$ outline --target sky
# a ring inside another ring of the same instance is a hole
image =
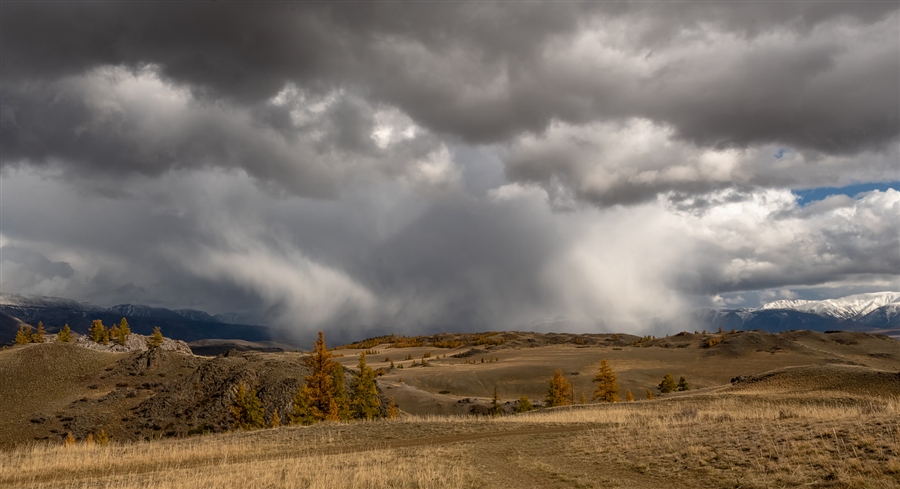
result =
[[[377,334],[511,329],[648,332],[648,320],[696,307],[751,307],[782,298],[827,298],[900,288],[900,5],[895,2],[199,2],[3,2],[0,28],[0,292],[72,298],[104,306],[126,303],[240,313],[304,335],[319,329],[360,337]]]

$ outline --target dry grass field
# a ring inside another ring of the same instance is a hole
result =
[[[108,488],[167,487],[453,488],[478,487],[848,487],[891,488],[900,485],[900,398],[851,395],[836,391],[796,396],[776,396],[766,386],[661,400],[550,409],[523,415],[481,419],[446,416],[409,416],[390,421],[319,425],[125,444],[64,446],[58,443],[30,445],[0,453],[0,486],[29,488],[98,487]]]
[[[257,354],[220,357],[170,357],[162,364],[132,376],[116,370],[136,360],[123,354],[76,350],[63,345],[39,345],[0,350],[0,411],[4,412],[0,435],[13,434],[17,442],[0,441],[0,487],[31,488],[233,487],[248,488],[444,488],[773,487],[900,488],[900,342],[863,334],[791,332],[773,335],[743,331],[712,348],[704,348],[696,335],[677,335],[646,346],[551,344],[528,347],[529,334],[518,334],[512,345],[495,345],[466,356],[471,347],[447,348],[376,346],[368,356],[372,367],[389,367],[388,356],[398,366],[378,379],[384,394],[395,397],[405,413],[395,420],[291,426],[255,431],[186,436],[137,438],[115,426],[117,409],[175,392],[133,389],[137,397],[113,400],[117,384],[156,379],[190,383],[220,366],[227,377],[251,373],[261,382],[283,366],[296,364],[299,354]],[[632,389],[638,402],[576,405],[492,418],[467,416],[466,397],[488,398],[496,385],[503,403],[525,395],[541,401],[553,370],[561,367],[579,392],[592,393],[591,379],[601,359],[607,359],[618,374],[621,390]],[[76,413],[76,419],[108,419],[112,442],[105,446],[82,443],[63,445],[60,432],[46,439],[38,432],[60,421],[29,422],[34,412]],[[689,378],[692,390],[643,400],[645,390],[654,388],[666,371]],[[338,361],[352,368],[362,349],[335,350]],[[731,377],[748,376],[734,384]]]

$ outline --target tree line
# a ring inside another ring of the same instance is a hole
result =
[[[93,320],[88,333],[89,338],[98,344],[109,345],[111,341],[124,347],[131,333],[131,329],[125,317],[118,324],[114,324],[111,328],[107,328],[100,319]],[[46,331],[43,323],[39,322],[36,332],[31,325],[21,324],[15,338],[15,344],[40,343],[46,342]],[[149,338],[148,343],[151,348],[162,347],[163,337],[160,327],[156,326]],[[71,328],[66,324],[57,334],[57,341],[68,343],[73,339]]]
[[[365,352],[360,354],[357,369],[353,374],[348,394],[345,378],[344,367],[333,359],[325,344],[324,333],[320,330],[311,355],[304,360],[310,374],[304,378],[304,383],[293,397],[288,419],[291,424],[308,425],[323,421],[348,421],[354,419],[394,418],[400,412],[392,397],[382,410],[382,400],[378,394],[374,370],[367,365]],[[265,411],[256,391],[239,382],[234,389],[233,412],[235,429],[257,429],[266,427]],[[281,416],[276,407],[271,414],[270,428],[281,425]]]
[[[597,385],[591,398],[591,402],[605,402],[609,403],[620,402],[620,390],[615,373],[608,361],[603,359],[598,370],[592,381]],[[564,376],[561,369],[557,369],[550,381],[550,385],[545,400],[548,407],[569,405],[575,403],[574,388],[571,381]],[[656,388],[662,393],[691,390],[685,377],[681,376],[676,384],[671,373],[667,373]],[[634,401],[634,396],[629,389],[625,395],[625,402]],[[646,389],[646,399],[653,399],[654,395],[651,389]],[[582,393],[580,403],[586,403],[586,398]],[[523,396],[520,400],[520,405],[524,399],[530,407],[530,402]]]

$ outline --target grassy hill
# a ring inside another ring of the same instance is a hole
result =
[[[167,352],[100,352],[63,344],[28,345],[0,350],[0,487],[738,487],[809,486],[818,487],[898,487],[900,473],[900,341],[859,333],[818,333],[797,331],[784,333],[682,334],[659,339],[604,335],[493,333],[478,337],[456,337],[462,344],[446,343],[446,337],[409,343],[409,339],[381,340],[334,349],[335,360],[351,368],[366,349],[370,366],[387,370],[378,380],[384,395],[394,397],[403,412],[400,419],[371,422],[332,423],[230,434],[229,392],[238,381],[259,390],[264,407],[284,409],[306,373],[301,352],[233,352],[214,358]],[[593,388],[591,380],[602,358],[610,361],[623,392],[633,390],[636,403],[578,405],[494,418],[465,416],[474,404],[485,404],[496,386],[508,411],[521,394],[540,402],[557,367],[589,398]],[[689,379],[691,391],[660,395],[654,388],[666,372]],[[63,446],[62,439],[69,430],[80,440],[104,428],[113,444]],[[648,388],[657,395],[652,401],[643,399]]]

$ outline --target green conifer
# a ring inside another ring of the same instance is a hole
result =
[[[514,409],[516,413],[522,413],[530,411],[535,409],[534,407],[527,397],[523,395],[519,400],[515,408]]]
[[[292,412],[288,414],[289,419],[292,424],[310,425],[318,420],[323,418],[312,405],[310,401],[310,390],[308,386],[304,384],[298,391],[293,398],[292,405]]]
[[[240,429],[247,430],[265,427],[264,416],[264,411],[255,390],[249,390],[244,386],[243,382],[239,382],[234,391],[234,398],[231,410],[235,420],[234,425],[235,429]]]
[[[354,417],[360,419],[372,419],[380,416],[380,400],[378,396],[374,371],[367,366],[365,353],[361,353],[359,359],[358,370],[355,374],[351,386],[353,393],[351,403],[351,407]]]
[[[690,390],[690,388],[686,379],[684,376],[681,376],[678,382],[676,389],[678,391],[685,391]]]
[[[501,405],[499,401],[498,389],[496,385],[494,387],[491,406],[490,409],[490,414],[493,416],[498,416],[504,413]]]
[[[337,416],[339,420],[344,421],[350,420],[352,416],[350,405],[350,399],[347,392],[345,379],[344,368],[340,363],[334,362],[332,364],[333,392],[333,396],[334,402],[337,408]]]
[[[658,388],[661,393],[669,393],[673,392],[678,388],[671,373],[667,373],[659,384]]]

